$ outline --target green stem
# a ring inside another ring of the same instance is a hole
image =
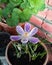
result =
[[[29,63],[31,60],[31,56],[30,52],[28,52],[29,56]]]
[[[29,54],[29,63],[31,60],[31,55],[29,51],[28,44],[26,44],[26,53]]]
[[[28,45],[26,43],[26,51],[25,51],[27,55],[28,51]]]

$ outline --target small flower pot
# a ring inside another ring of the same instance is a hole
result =
[[[0,30],[3,31],[7,32],[12,35],[17,35],[16,28],[16,26],[14,26],[12,27],[5,23],[1,22],[0,23]],[[19,23],[18,25],[22,26],[23,27],[24,27],[24,23]]]
[[[43,50],[46,51],[46,54],[41,60],[40,57],[38,57],[34,60],[31,60],[29,63],[29,58],[28,54],[25,54],[23,55],[19,58],[18,59],[15,55],[14,47],[13,46],[14,42],[17,42],[15,41],[9,41],[11,42],[7,45],[5,55],[7,61],[9,65],[39,65],[37,64],[42,65],[46,65],[48,61],[48,53],[47,48],[44,44],[44,43],[41,42],[37,44],[41,44],[40,45],[37,50],[36,52],[43,52]]]
[[[15,26],[13,27],[7,25],[6,23],[0,22],[0,30],[3,31],[7,32],[12,35],[16,35],[17,34],[16,31],[16,27]]]

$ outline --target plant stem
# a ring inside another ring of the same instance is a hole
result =
[[[31,56],[30,52],[28,52],[29,54],[29,63],[31,60]]]
[[[29,63],[31,60],[31,55],[29,51],[28,44],[26,44],[26,54],[29,54]]]

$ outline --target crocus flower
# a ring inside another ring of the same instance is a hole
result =
[[[20,34],[16,36],[10,36],[10,38],[12,41],[16,41],[21,40],[22,43],[27,43],[28,41],[34,43],[35,44],[39,42],[39,39],[35,37],[32,37],[38,32],[38,28],[36,27],[34,27],[31,31],[31,24],[26,22],[24,26],[24,31],[22,27],[18,25],[17,27],[16,25],[16,31]]]

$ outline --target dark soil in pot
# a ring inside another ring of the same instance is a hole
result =
[[[22,55],[20,58],[17,58],[14,53],[15,53],[15,51],[14,47],[10,47],[8,50],[8,54],[7,52],[8,56],[8,58],[12,65],[43,65],[46,59],[46,53],[42,59],[41,60],[40,56],[37,57],[35,61],[34,59],[32,62],[32,59],[29,63],[29,55],[27,54]],[[40,47],[38,47],[36,52],[39,53],[40,52],[41,53],[46,49],[42,48],[44,47],[40,45]]]
[[[52,61],[50,61],[46,64],[48,65],[52,65]]]
[[[6,32],[0,32],[0,56],[3,55],[5,55],[5,49],[10,40],[10,34]]]

